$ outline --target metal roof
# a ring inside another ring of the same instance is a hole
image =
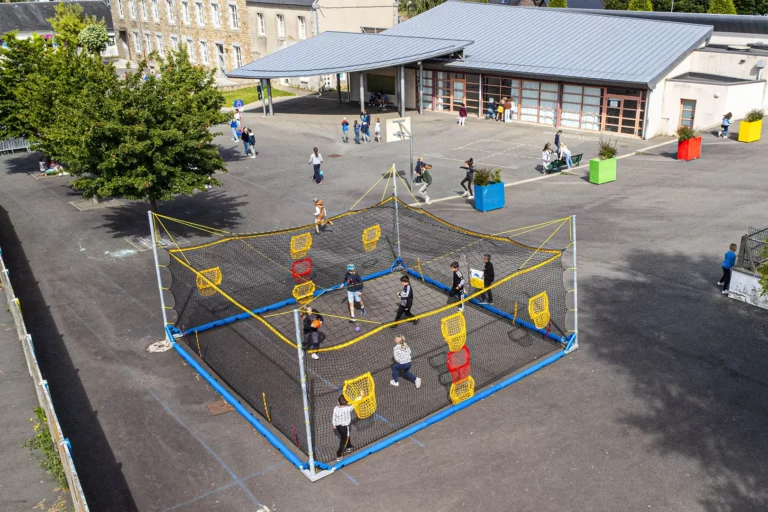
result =
[[[263,4],[271,6],[297,7],[301,7],[310,8],[314,4],[315,0],[246,0],[247,5],[251,5],[256,6]]]
[[[461,50],[473,42],[460,39],[439,39],[416,36],[403,36],[362,33],[325,32],[300,42],[266,56],[227,73],[230,78],[277,78],[307,76],[352,72],[396,66],[442,56],[446,56]]]
[[[516,7],[450,1],[446,2],[386,31],[384,35],[414,36],[433,35],[458,39],[470,33],[475,41],[464,49],[464,59],[441,63],[445,68],[459,72],[466,70],[494,72],[559,81],[567,80],[588,83],[609,83],[645,87],[652,87],[695,49],[702,45],[711,35],[713,27],[615,16],[602,16],[603,11],[574,11],[570,9],[559,9]],[[508,27],[504,31],[493,28]]]
[[[616,10],[604,10],[593,14],[646,19],[650,20],[707,25],[713,26],[715,32],[723,32],[747,34],[768,34],[768,17],[764,16],[742,15],[728,15],[699,13],[655,12],[626,11]]]
[[[51,24],[46,20],[55,16],[55,9],[58,4],[57,2],[41,1],[43,2],[24,2],[0,3],[0,35],[15,30],[21,32],[44,33],[52,33]],[[110,8],[102,1],[80,1],[75,3],[83,7],[83,15],[95,16],[99,19],[104,19],[108,31],[113,32],[113,26]]]

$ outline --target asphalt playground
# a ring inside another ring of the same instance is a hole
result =
[[[529,377],[427,429],[312,484],[235,412],[212,416],[205,405],[220,398],[175,352],[147,353],[146,347],[164,336],[152,254],[148,246],[147,204],[131,201],[87,202],[68,186],[69,177],[36,178],[36,154],[3,155],[0,161],[0,243],[64,431],[72,443],[75,461],[92,511],[129,511],[471,511],[759,511],[768,509],[766,454],[768,450],[768,312],[724,297],[716,286],[723,254],[748,228],[768,225],[764,171],[766,141],[747,145],[705,133],[702,160],[678,163],[670,139],[619,139],[618,181],[600,186],[588,184],[583,166],[566,175],[542,177],[536,169],[543,144],[553,139],[553,129],[470,118],[462,128],[451,114],[412,115],[415,152],[433,165],[432,212],[451,223],[490,234],[572,215],[577,215],[580,349]],[[398,170],[409,169],[408,143],[355,145],[340,142],[341,116],[352,120],[358,109],[324,98],[305,97],[275,103],[276,117],[266,119],[255,107],[245,112],[245,123],[256,133],[259,156],[244,159],[241,145],[230,140],[225,126],[217,139],[230,171],[221,178],[223,187],[160,204],[161,213],[229,231],[269,231],[312,222],[312,197],[322,197],[331,216],[349,209],[395,163]],[[481,215],[460,197],[461,161],[469,158],[503,170],[507,208]],[[596,135],[565,130],[563,140],[586,161],[596,153]],[[315,186],[307,160],[314,145],[324,155],[325,182]],[[384,178],[357,206],[371,205],[386,195]],[[527,244],[536,242],[536,232],[523,235]],[[3,510],[22,510],[7,500]],[[181,231],[181,244],[193,236]],[[404,185],[398,194],[409,201]]]

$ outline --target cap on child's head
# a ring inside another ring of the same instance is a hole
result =
[[[458,268],[459,266],[458,262],[454,261],[455,262],[452,262],[450,266],[452,267],[450,268]]]
[[[353,264],[348,264],[347,269],[347,270],[351,271],[355,270],[355,265]]]

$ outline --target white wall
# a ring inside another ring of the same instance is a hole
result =
[[[710,44],[727,45],[746,45],[752,43],[768,43],[768,34],[749,34],[720,32],[713,32],[710,40]]]
[[[768,57],[725,51],[694,51],[691,56],[692,61],[691,66],[691,71],[753,80],[757,77],[758,69],[756,65],[758,61],[762,61],[768,64]],[[671,78],[677,75],[670,75]],[[760,78],[767,78],[764,75]]]
[[[644,138],[648,139],[661,133],[662,111],[664,96],[664,83],[663,81],[650,91],[647,96],[646,113],[646,124],[644,132]]]

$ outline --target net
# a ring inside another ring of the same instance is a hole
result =
[[[292,443],[308,454],[297,347],[302,342],[314,455],[321,462],[334,461],[339,442],[331,425],[333,410],[342,394],[354,409],[350,440],[357,450],[410,425],[447,406],[467,400],[477,391],[565,346],[567,306],[560,250],[531,247],[505,237],[479,234],[449,224],[425,212],[391,198],[373,206],[337,216],[317,235],[313,225],[260,234],[228,234],[212,242],[169,250],[175,328],[182,333],[188,346],[257,413],[265,417]],[[483,269],[483,254],[491,254],[497,280],[486,290],[474,279],[461,299],[448,299],[452,283],[451,261],[460,261],[469,284],[469,268]],[[394,366],[394,335],[404,336],[410,353],[410,367]],[[341,287],[349,263],[363,277],[361,295]],[[402,309],[403,276],[409,278],[413,296],[410,311],[397,318]],[[307,311],[307,329],[301,324],[297,337],[294,308]],[[479,303],[480,293],[492,291],[492,304]]]

